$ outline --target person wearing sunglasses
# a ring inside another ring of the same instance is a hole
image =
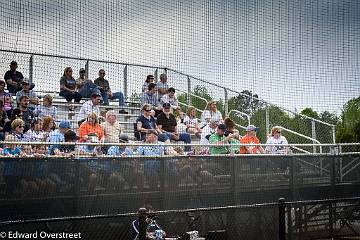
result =
[[[21,119],[16,119],[11,123],[12,131],[12,135],[15,137],[16,141],[22,142],[23,141],[28,141],[25,134],[24,135],[25,122]]]
[[[277,146],[273,145],[266,146],[266,150],[265,148],[266,153],[273,154],[287,154],[289,149],[287,146],[283,146],[283,145],[287,145],[288,143],[287,139],[283,136],[281,134],[281,128],[277,126],[276,126],[272,128],[271,133],[271,134],[267,140],[266,144],[277,144],[275,145]]]

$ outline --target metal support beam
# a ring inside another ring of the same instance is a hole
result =
[[[124,84],[124,94],[125,102],[128,98],[128,65],[125,65],[123,72]]]
[[[228,92],[226,88],[224,88],[224,99],[225,97],[224,104],[224,112],[225,116],[228,116],[228,102],[229,98],[228,96]]]
[[[189,76],[187,76],[187,89],[188,87],[187,92],[187,102],[188,106],[191,106],[192,105],[191,96],[191,80]]]
[[[85,76],[87,80],[89,77],[89,60],[87,60],[85,64]]]
[[[269,134],[270,132],[270,127],[269,112],[269,106],[267,105],[265,109],[266,110],[265,112],[265,116],[266,114],[265,118],[266,124],[265,122],[266,130],[266,134]]]
[[[31,55],[29,61],[29,83],[32,84],[33,82],[33,76],[34,70],[33,72],[34,68],[33,63],[34,59],[34,55]]]

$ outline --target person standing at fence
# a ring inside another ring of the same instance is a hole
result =
[[[100,90],[104,105],[109,105],[109,99],[111,100],[118,99],[118,102],[120,107],[124,107],[125,105],[125,101],[123,93],[119,91],[120,92],[114,92],[114,94],[111,90],[108,80],[105,79],[105,71],[104,69],[100,69],[99,72],[99,76],[94,82],[98,87],[99,85],[99,90]],[[127,114],[127,113],[124,109],[120,109],[122,110],[119,110],[119,113],[123,114]]]
[[[73,76],[73,71],[71,67],[66,67],[64,70],[63,76],[61,77],[60,82],[60,91],[59,95],[65,98],[68,103],[71,103],[74,98],[75,103],[79,103],[82,97],[76,88],[76,81]],[[73,108],[69,108],[69,110],[74,110]]]
[[[256,135],[257,128],[253,125],[249,125],[246,129],[246,135],[242,137],[240,143],[243,144],[255,144],[255,145],[251,146],[241,146],[240,149],[240,154],[256,154],[263,153],[265,152],[263,148],[261,146],[257,146],[256,144],[261,144],[260,143],[260,142]]]
[[[86,70],[83,68],[82,67],[79,71],[79,77],[80,78],[76,79],[76,86],[78,90],[82,97],[83,98],[90,98],[92,94],[96,92],[99,93],[100,93],[99,86],[93,83],[93,81],[87,78],[86,75]]]
[[[7,85],[8,91],[14,95],[23,88],[21,84],[24,78],[22,73],[16,70],[18,67],[18,65],[16,61],[12,61],[10,64],[10,70],[9,70],[5,73],[4,80],[6,81]],[[35,84],[32,83],[30,86],[30,89],[33,89],[35,85]]]
[[[265,151],[267,152],[265,153],[276,154],[287,154],[289,149],[288,146],[281,146],[283,145],[287,145],[288,143],[287,139],[283,136],[281,134],[281,128],[277,126],[274,126],[271,131],[271,135],[268,139],[266,143],[267,144],[276,144],[276,146],[266,146]]]
[[[160,75],[160,80],[157,84],[158,94],[158,99],[160,100],[164,95],[168,93],[169,87],[167,82],[167,78],[168,79],[166,74],[164,73]]]

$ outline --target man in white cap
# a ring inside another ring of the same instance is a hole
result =
[[[256,135],[257,128],[253,125],[249,125],[246,129],[246,135],[242,137],[240,143],[243,144],[260,144],[260,142]],[[256,154],[263,153],[265,152],[263,148],[260,146],[252,145],[254,146],[244,146],[240,147],[240,154]]]

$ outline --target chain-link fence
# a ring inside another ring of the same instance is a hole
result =
[[[154,207],[159,210],[226,206],[247,203],[275,202],[280,196],[290,200],[319,199],[338,196],[357,196],[355,189],[358,185],[360,178],[358,172],[359,167],[358,154],[347,155],[312,155],[276,156],[272,155],[254,156],[241,155],[237,156],[198,156],[128,157],[116,158],[112,157],[60,158],[2,158],[0,166],[2,174],[0,179],[1,187],[0,201],[2,216],[4,220],[24,218],[85,215],[119,213],[134,211],[140,206],[147,202],[151,202]]]

